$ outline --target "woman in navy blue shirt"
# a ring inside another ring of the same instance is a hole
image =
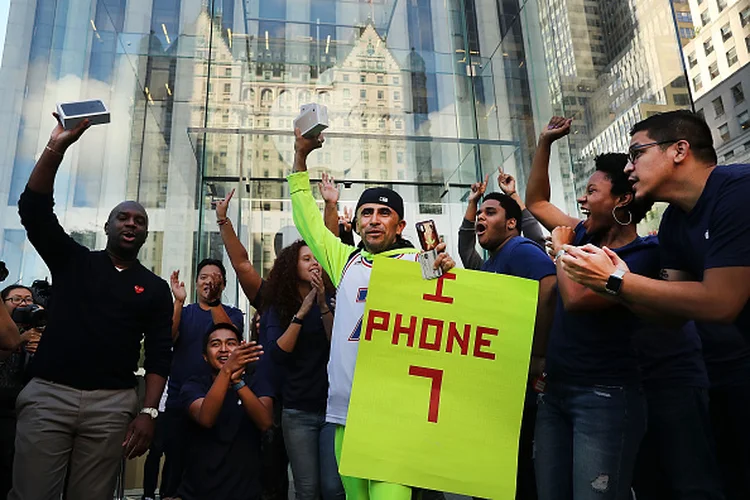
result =
[[[305,242],[300,240],[285,248],[279,253],[263,290],[263,312],[261,316],[261,336],[268,345],[272,357],[282,368],[282,428],[288,455],[294,478],[297,499],[341,499],[345,497],[336,463],[334,449],[335,426],[325,422],[325,417],[328,386],[327,368],[333,322],[333,313],[327,301],[324,272]]]
[[[569,279],[557,263],[558,304],[548,346],[546,360],[547,385],[539,398],[536,432],[536,474],[540,500],[629,499],[633,469],[639,445],[646,428],[646,406],[640,383],[638,360],[630,340],[639,323],[633,312],[615,301],[602,297]],[[566,244],[580,245],[589,243],[612,248],[637,272],[647,273],[658,266],[658,244],[654,238],[640,238],[636,232],[636,224],[645,215],[647,208],[634,205],[632,191],[623,170],[628,158],[625,154],[606,154],[595,158],[596,170],[589,180],[584,194],[577,200],[586,219],[581,220],[568,216],[549,202],[548,166],[551,142],[569,133],[571,121],[555,117],[541,135],[527,189],[527,208],[551,232],[555,255]]]

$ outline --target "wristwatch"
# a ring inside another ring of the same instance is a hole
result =
[[[294,315],[291,321],[291,323],[301,325],[303,325],[303,320]]]
[[[609,293],[613,295],[619,295],[622,285],[623,281],[623,277],[627,271],[620,269],[616,269],[609,277],[605,285],[605,290]]]
[[[236,392],[242,389],[242,388],[246,386],[246,384],[244,380],[240,380],[240,381],[234,384],[233,383],[233,388]]]
[[[151,417],[152,420],[155,420],[158,416],[159,412],[158,409],[151,407],[145,407],[141,409],[140,414],[146,414]]]

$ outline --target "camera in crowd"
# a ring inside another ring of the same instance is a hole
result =
[[[41,330],[45,328],[47,324],[47,311],[41,306],[37,304],[31,304],[24,306],[18,307],[14,309],[11,316],[14,322],[25,329],[37,329]]]

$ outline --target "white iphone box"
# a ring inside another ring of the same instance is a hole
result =
[[[317,136],[328,127],[328,115],[326,106],[315,103],[302,105],[300,109],[300,115],[294,121],[294,127],[299,128],[303,136],[307,138],[312,138]]]
[[[110,122],[110,114],[107,108],[101,100],[88,100],[62,103],[57,103],[57,112],[63,125],[64,129],[69,130],[74,128],[84,120],[89,119],[92,124],[105,124]]]

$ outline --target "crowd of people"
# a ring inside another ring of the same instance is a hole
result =
[[[443,493],[340,475],[338,468],[370,275],[375,257],[416,261],[420,252],[404,236],[404,199],[387,187],[365,189],[352,212],[339,213],[339,188],[326,174],[317,186],[325,208],[321,216],[306,167],[307,155],[324,145],[324,137],[305,138],[296,130],[294,169],[288,178],[294,221],[302,239],[280,250],[265,280],[254,267],[227,214],[234,191],[215,205],[216,222],[238,283],[257,313],[248,320],[249,339],[244,339],[245,321],[241,310],[221,302],[228,274],[221,260],[205,259],[198,264],[194,289],[198,300],[191,304],[178,270],[166,282],[143,267],[136,258],[148,232],[148,212],[136,202],[123,202],[112,210],[105,225],[107,249],[95,252],[78,244],[64,231],[53,212],[53,183],[66,151],[90,126],[86,121],[71,131],[56,125],[19,202],[22,225],[52,274],[52,292],[43,323],[32,319],[33,290],[16,284],[3,289],[0,321],[0,494],[14,500],[111,498],[121,460],[148,453],[144,471],[144,499],[155,498],[162,454],[165,458],[158,490],[161,499],[272,499],[288,497],[287,468],[291,469],[297,499],[440,499]],[[500,170],[497,180],[500,192],[488,192],[489,177],[471,186],[464,220],[458,230],[459,256],[464,268],[539,281],[539,293],[518,451],[517,500],[670,499],[748,500],[750,491],[750,245],[745,232],[750,222],[742,197],[750,192],[750,165],[718,166],[710,129],[698,115],[684,110],[653,115],[633,126],[629,152],[605,152],[594,160],[595,169],[578,201],[582,218],[571,216],[550,202],[549,162],[553,143],[569,134],[572,120],[554,116],[540,136],[523,200],[516,191],[516,179]],[[656,201],[668,202],[658,235],[638,236],[637,225]],[[448,271],[456,265],[442,242],[437,245],[436,268]],[[145,388],[140,398],[134,387],[142,343]]]

